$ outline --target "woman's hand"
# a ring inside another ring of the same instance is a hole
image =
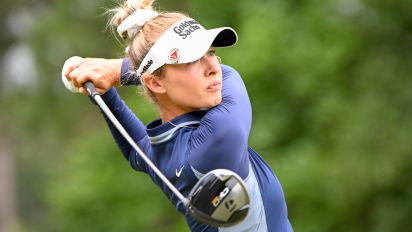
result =
[[[74,59],[70,58],[70,59],[66,61],[64,71],[63,69],[63,74],[67,79],[72,82],[74,86],[78,88],[79,92],[88,95],[88,93],[83,86],[85,82],[89,81],[93,83],[99,93],[99,94],[103,94],[109,90],[113,86],[120,85],[120,75],[121,71],[122,59],[114,59],[92,58],[83,58],[77,57]]]

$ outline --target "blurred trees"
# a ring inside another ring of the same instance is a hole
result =
[[[409,218],[412,213],[412,120],[412,94],[410,90],[412,65],[412,1],[361,0],[239,1],[180,1],[157,1],[162,10],[183,10],[209,28],[226,25],[234,27],[239,35],[239,42],[234,48],[217,50],[223,62],[236,68],[245,80],[253,106],[254,116],[250,144],[270,163],[283,185],[289,209],[290,219],[296,231],[410,231],[412,227]],[[184,221],[147,177],[131,170],[118,151],[96,107],[86,97],[68,93],[60,82],[60,70],[65,59],[73,55],[108,57],[121,57],[123,48],[105,29],[104,9],[114,6],[111,1],[3,1],[1,19],[4,30],[10,30],[10,18],[18,13],[29,12],[30,24],[23,34],[2,33],[0,51],[4,54],[11,45],[25,43],[32,52],[37,69],[36,85],[18,85],[13,91],[1,92],[1,130],[13,141],[12,150],[16,152],[18,161],[20,226],[22,231],[187,231]],[[134,87],[120,90],[127,102],[145,124],[156,117],[156,111],[142,98],[137,96]],[[3,75],[0,86],[3,91],[6,82]]]

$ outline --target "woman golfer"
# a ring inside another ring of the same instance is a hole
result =
[[[117,32],[128,41],[127,48],[128,58],[123,60],[81,59],[68,65],[64,75],[83,93],[88,94],[83,86],[86,81],[92,81],[110,109],[140,147],[185,197],[203,174],[215,169],[228,169],[238,174],[245,182],[249,193],[250,207],[247,217],[240,224],[225,228],[215,228],[197,221],[190,216],[186,209],[150,169],[108,120],[108,125],[119,148],[135,170],[147,173],[162,190],[168,198],[185,217],[191,231],[277,231],[293,231],[288,219],[284,195],[280,183],[270,168],[260,156],[248,146],[248,139],[252,118],[251,106],[247,92],[240,76],[233,68],[220,64],[220,60],[215,54],[215,47],[227,47],[235,44],[237,40],[236,32],[230,28],[205,29],[196,21],[181,13],[157,12],[152,10],[152,1],[129,1],[115,10],[111,23],[117,26]],[[158,109],[161,118],[144,126],[126,105],[113,86],[131,84],[140,84]]]

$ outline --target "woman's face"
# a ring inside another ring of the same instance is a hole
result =
[[[167,98],[170,99],[169,104],[174,104],[174,107],[176,107],[184,112],[189,112],[200,109],[213,107],[219,104],[222,98],[221,92],[222,86],[222,73],[220,63],[217,56],[215,54],[215,49],[211,47],[203,57],[196,61],[187,64],[167,65],[164,73],[165,77],[160,80],[165,90],[166,90]]]

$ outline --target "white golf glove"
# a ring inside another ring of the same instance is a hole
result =
[[[71,82],[73,81],[69,81],[64,74],[67,69],[68,69],[70,65],[83,59],[83,58],[78,56],[74,56],[66,60],[63,66],[62,71],[62,81],[65,87],[72,92],[79,92],[79,89]]]

